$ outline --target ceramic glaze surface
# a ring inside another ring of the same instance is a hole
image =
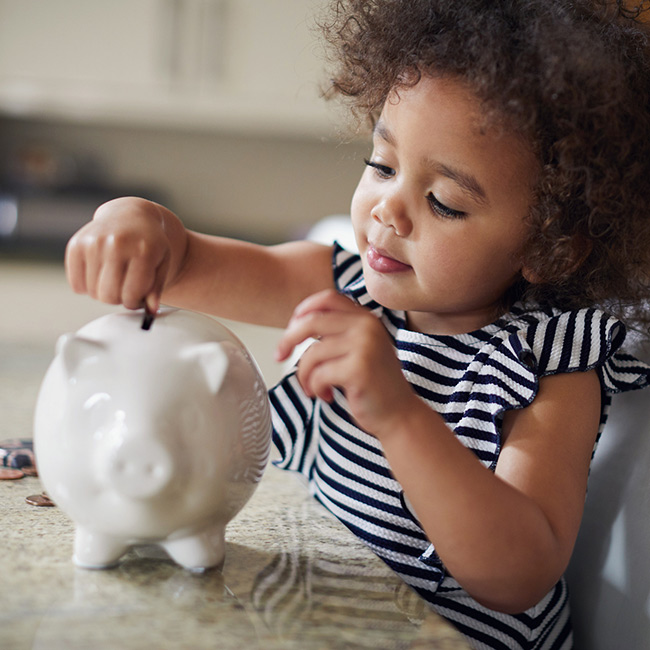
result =
[[[251,497],[266,467],[270,448],[270,412],[265,385],[257,366],[241,342],[224,326],[208,316],[182,310],[161,309],[150,330],[142,330],[143,312],[114,313],[91,322],[76,333],[62,336],[40,389],[35,414],[34,443],[39,475],[48,495],[75,523],[74,563],[86,568],[103,568],[115,564],[132,545],[158,543],[180,564],[194,571],[218,565],[223,561],[225,526]]]

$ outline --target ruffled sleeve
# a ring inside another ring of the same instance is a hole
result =
[[[650,382],[650,367],[620,349],[626,338],[626,327],[618,320],[597,309],[583,309],[557,315],[530,325],[526,330],[518,333],[522,337],[520,353],[534,363],[538,377],[567,372],[597,370],[605,393],[610,394],[646,387]]]
[[[552,314],[528,313],[496,332],[480,346],[451,395],[441,404],[434,406],[445,418],[461,442],[473,451],[487,467],[494,469],[501,449],[501,423],[504,411],[528,407],[537,395],[540,378],[550,375],[595,369],[599,376],[603,392],[601,425],[605,423],[611,393],[646,387],[650,382],[650,366],[619,350],[625,339],[625,329],[622,323],[599,310],[585,309],[569,312]]]

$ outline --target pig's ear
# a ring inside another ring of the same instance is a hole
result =
[[[219,391],[229,366],[229,361],[227,356],[223,349],[221,344],[214,342],[194,344],[181,352],[182,359],[193,360],[198,363],[205,377],[206,381],[211,393],[215,394]]]
[[[105,349],[104,344],[100,342],[78,336],[74,334],[65,334],[60,336],[56,344],[56,354],[61,356],[67,375],[73,375],[82,361],[94,357],[101,351]]]

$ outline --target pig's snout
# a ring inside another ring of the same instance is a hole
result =
[[[149,439],[136,439],[122,442],[108,457],[107,478],[115,490],[124,496],[131,498],[142,499],[151,498],[164,491],[173,479],[175,467],[173,459],[169,451],[157,441]]]

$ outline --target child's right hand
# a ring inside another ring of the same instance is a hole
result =
[[[158,309],[162,290],[177,275],[186,245],[186,237],[177,235],[185,232],[177,217],[161,206],[143,199],[128,197],[113,200],[100,206],[96,211],[92,221],[81,228],[70,240],[66,249],[65,264],[68,281],[75,293],[87,294],[105,303],[121,304],[130,309],[139,308],[146,304],[153,313]]]

